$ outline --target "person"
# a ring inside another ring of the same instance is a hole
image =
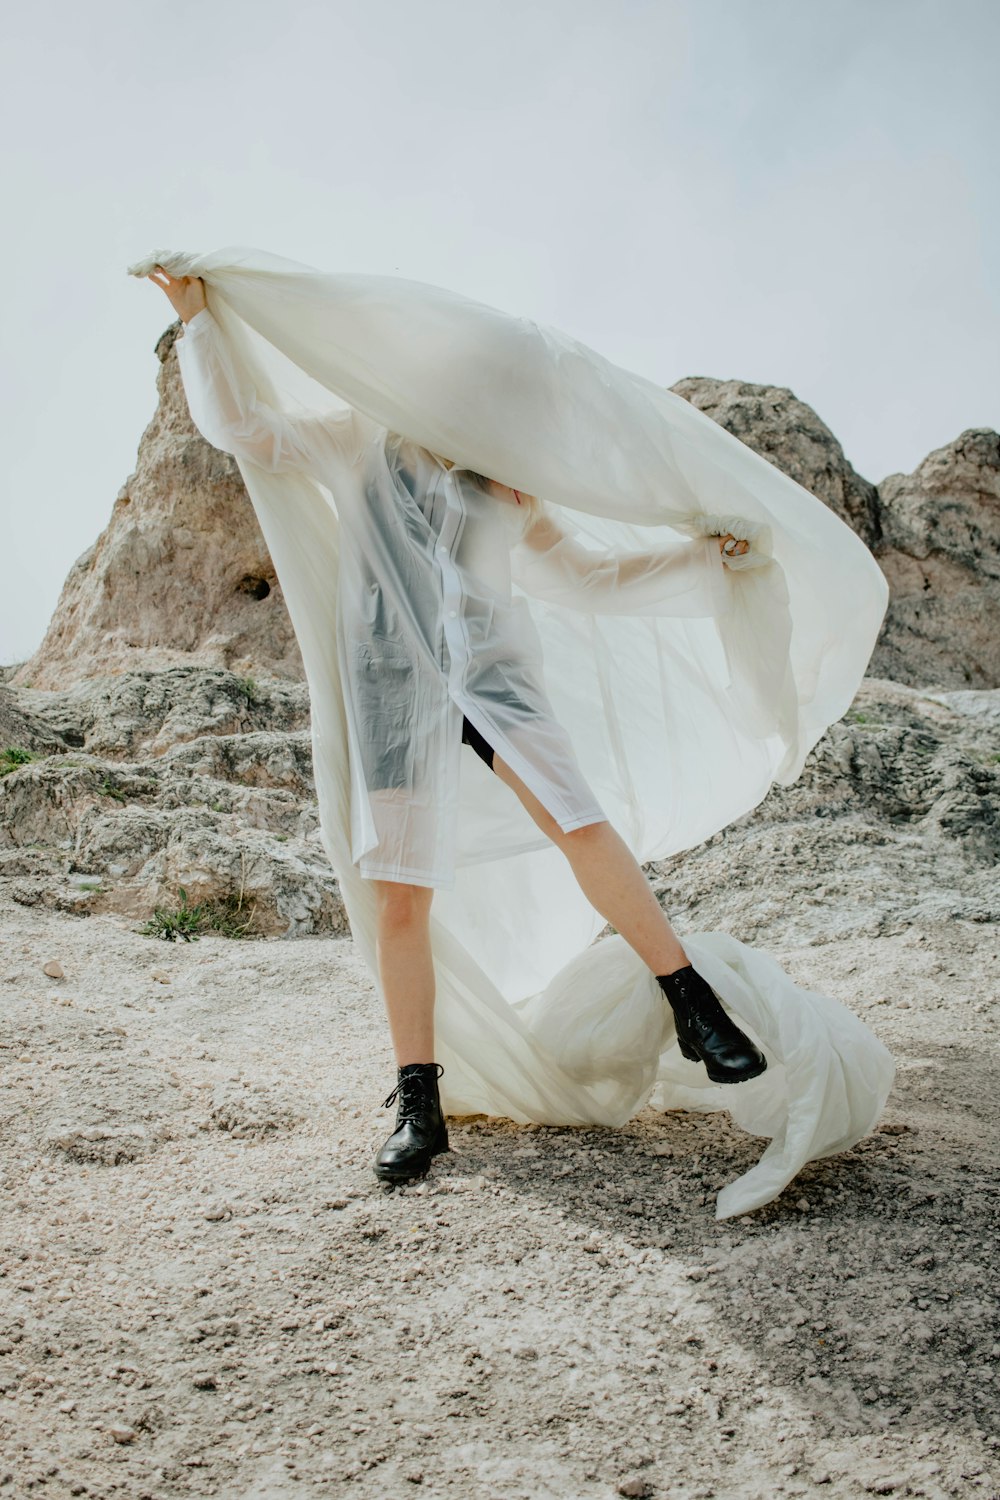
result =
[[[575,597],[582,607],[612,611],[616,595],[657,584],[666,569],[700,568],[704,554],[694,542],[686,553],[601,555],[565,534],[543,503],[382,427],[376,439],[393,484],[386,490],[371,484],[364,518],[340,518],[351,560],[337,647],[351,712],[352,777],[356,769],[357,865],[376,891],[378,973],[397,1065],[397,1082],[383,1106],[397,1102],[396,1124],[372,1163],[379,1180],[400,1183],[423,1173],[449,1142],[437,1086],[444,1069],[434,1056],[435,975],[428,929],[435,886],[446,883],[430,819],[419,862],[412,854],[426,808],[435,805],[426,788],[444,774],[450,734],[475,752],[564,856],[586,898],[649,967],[672,1010],[681,1054],[703,1064],[712,1082],[737,1083],[756,1077],[768,1067],[763,1053],[736,1024],[694,967],[642,869],[582,775],[572,744],[552,710],[528,622],[504,596],[511,579],[542,579],[543,598]],[[332,432],[342,457],[351,414],[297,427],[238,387],[199,276],[174,276],[158,265],[148,277],[165,292],[185,327],[176,349],[195,425],[217,446],[256,463],[322,471]],[[435,564],[415,579],[394,539],[402,526],[426,539]],[[729,531],[717,538],[718,551],[738,557],[749,544]],[[348,442],[352,464],[366,463],[366,451]]]

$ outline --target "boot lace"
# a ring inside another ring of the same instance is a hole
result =
[[[442,1076],[444,1070],[442,1064],[434,1064],[439,1071],[430,1076],[420,1073],[402,1074],[393,1090],[383,1102],[383,1108],[389,1108],[398,1096],[399,1102],[398,1119],[400,1124],[406,1120],[415,1120],[421,1117],[430,1081]]]
[[[689,1030],[703,1043],[714,1033],[723,1047],[732,1045],[752,1047],[750,1040],[729,1014],[711,987],[704,991],[699,988],[695,993],[686,996],[688,1007],[686,1019]]]
[[[692,978],[685,976],[685,982],[677,987],[677,997],[684,1010],[684,1018],[690,1027],[703,1035],[726,1024],[728,1017],[714,991],[705,981],[699,982],[700,977]]]
[[[724,1013],[720,1015],[721,1007],[709,1005],[703,998],[700,1003],[696,1002],[690,1012],[689,1019],[694,1028],[700,1035],[705,1036],[724,1027],[726,1018]]]

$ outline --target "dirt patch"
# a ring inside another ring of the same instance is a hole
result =
[[[379,1000],[349,939],[233,943],[215,934],[172,946],[139,936],[119,915],[78,919],[2,899],[3,1095],[0,1136],[0,1495],[127,1497],[461,1496],[497,1500],[580,1497],[987,1496],[997,1492],[1000,1343],[995,1271],[1000,1189],[997,1173],[997,1070],[990,1002],[998,954],[995,928],[976,920],[898,921],[896,933],[769,945],[797,982],[826,990],[861,1012],[898,1058],[899,1077],[881,1128],[847,1154],[809,1165],[774,1204],[744,1220],[714,1221],[715,1192],[756,1159],[761,1145],[720,1117],[644,1110],[619,1131],[523,1127],[483,1117],[450,1120],[451,1150],[419,1185],[387,1191],[371,1175],[371,1158],[393,1122],[381,1105],[395,1074]],[[41,972],[54,959],[65,971],[58,982]]]

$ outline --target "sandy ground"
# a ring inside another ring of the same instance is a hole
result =
[[[175,946],[137,934],[123,916],[77,918],[1,898],[2,1090],[0,1142],[0,1495],[169,1497],[432,1496],[537,1500],[541,1497],[996,1496],[1000,1482],[1000,1336],[996,1274],[998,1073],[988,1003],[998,962],[996,927],[942,916],[891,935],[768,947],[798,982],[833,993],[865,1017],[898,1058],[898,1080],[880,1129],[845,1155],[808,1166],[776,1203],[744,1220],[715,1222],[715,1191],[754,1161],[763,1146],[718,1117],[644,1110],[620,1131],[522,1127],[481,1117],[450,1121],[451,1150],[419,1185],[387,1190],[372,1177],[371,1160],[395,1116],[380,1106],[396,1078],[379,999],[349,939],[235,942],[213,935]],[[66,977],[41,972],[54,959]]]

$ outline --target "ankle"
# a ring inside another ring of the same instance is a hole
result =
[[[416,1078],[422,1080],[427,1085],[436,1084],[438,1079],[444,1074],[444,1066],[437,1062],[415,1062],[417,1063],[400,1064],[396,1073],[400,1081],[409,1078]]]
[[[685,959],[673,968],[669,969],[662,973],[655,976],[661,984],[665,981],[674,979],[682,975],[686,975],[693,971],[693,966],[689,960]]]

